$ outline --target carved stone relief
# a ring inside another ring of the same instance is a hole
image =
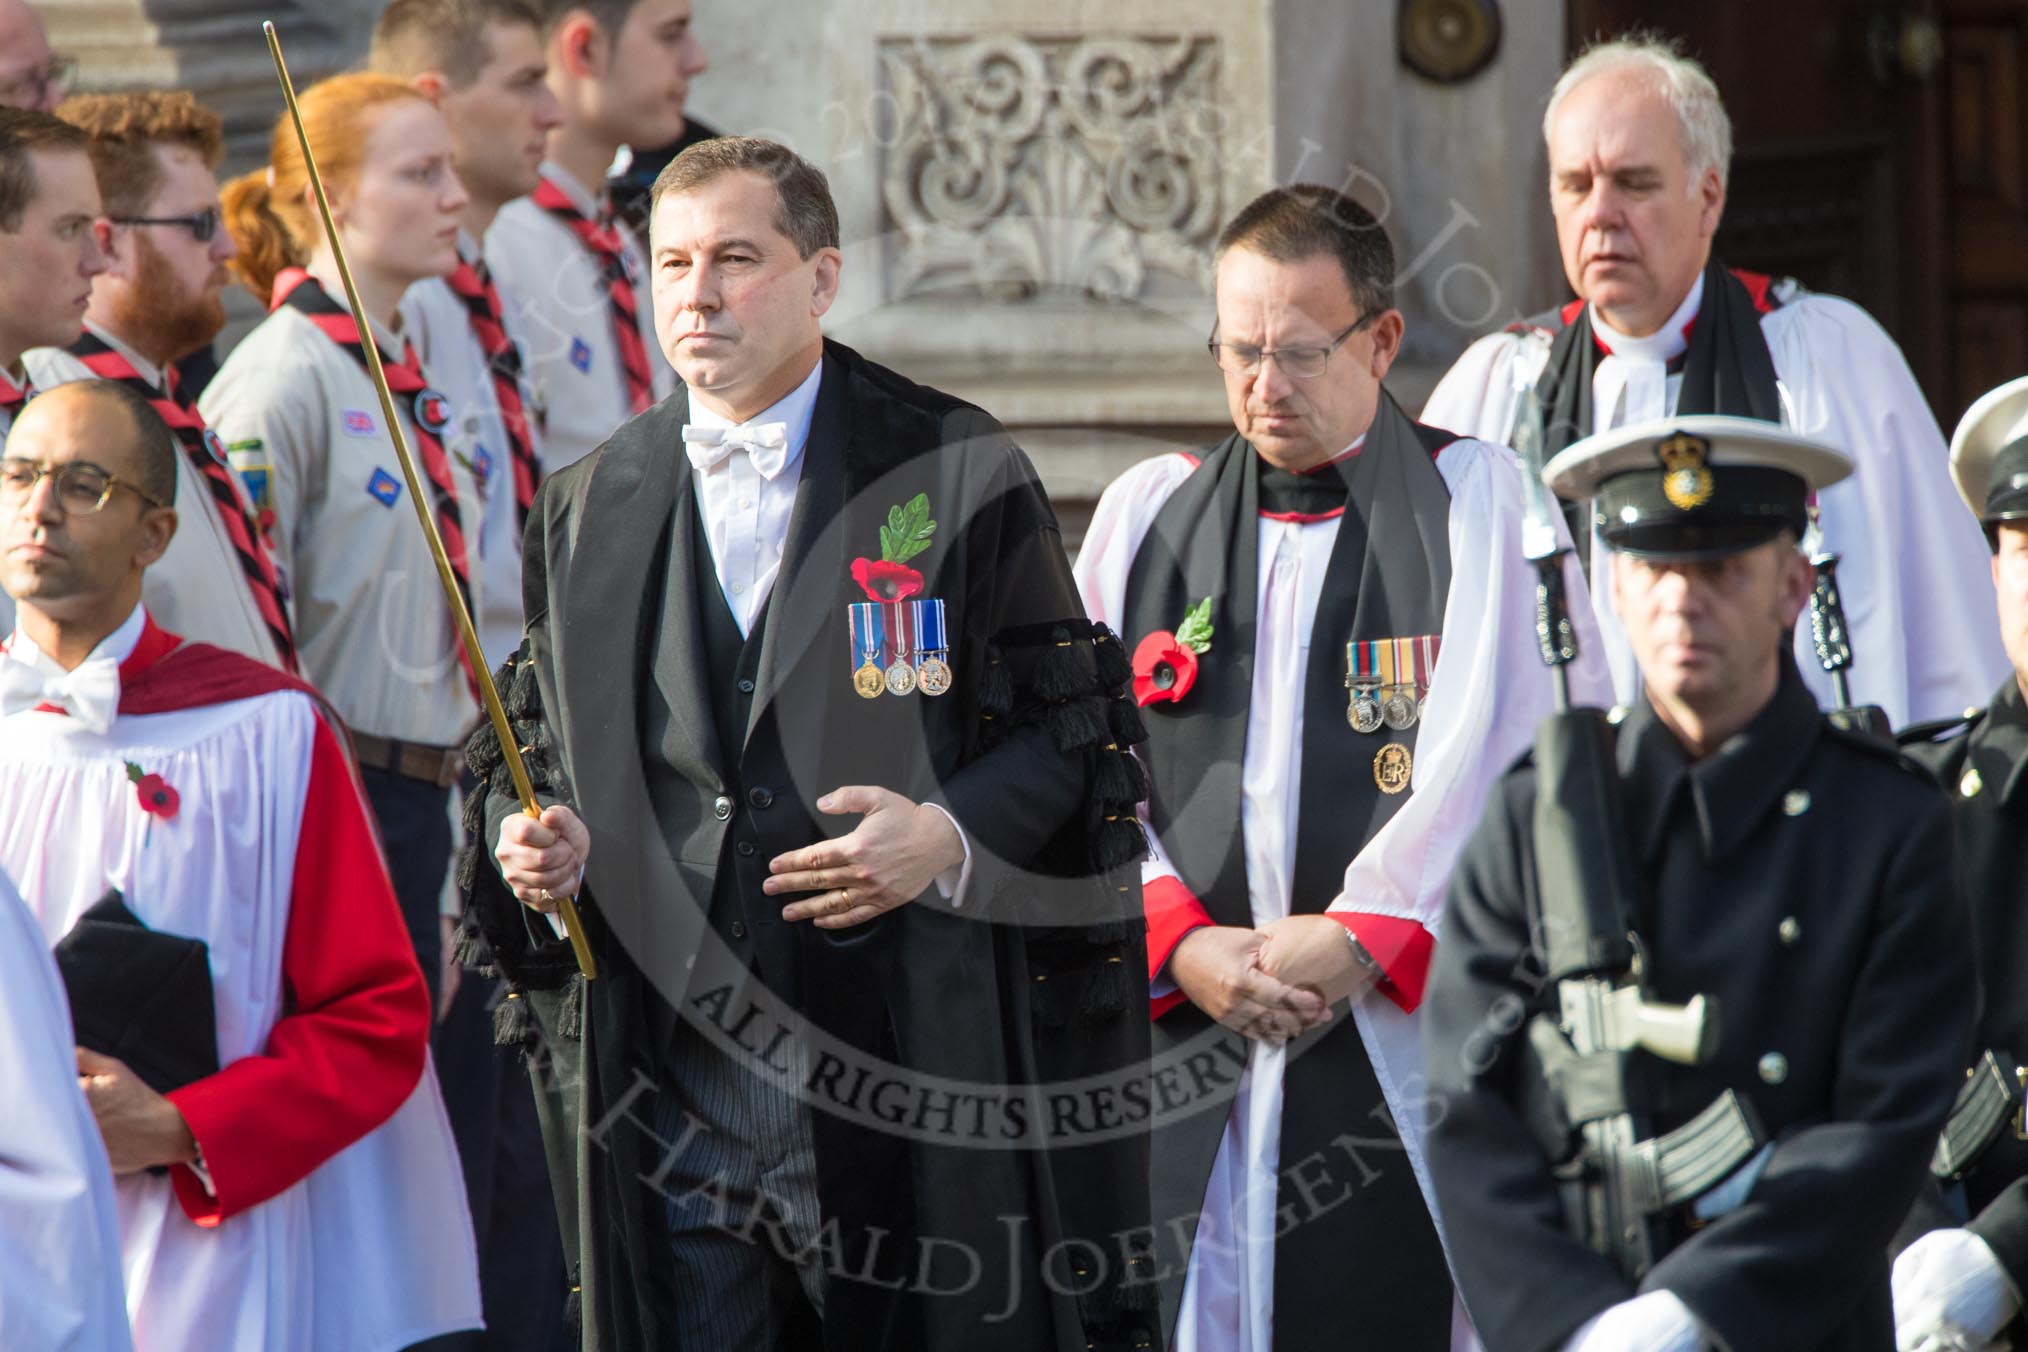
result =
[[[979,296],[1002,303],[1039,298],[1144,301],[1205,293],[1207,255],[1222,218],[1217,40],[1207,35],[1061,38],[999,34],[959,38],[896,38],[879,43],[886,146],[881,179],[890,299]]]

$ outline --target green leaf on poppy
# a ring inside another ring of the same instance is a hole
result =
[[[1214,630],[1211,621],[1212,598],[1208,596],[1190,610],[1176,632],[1177,639],[1180,644],[1201,655],[1210,649]]]
[[[890,507],[887,523],[880,529],[882,558],[886,562],[903,563],[928,549],[937,523],[929,517],[929,503],[926,493],[919,493],[902,506]]]
[[[145,776],[145,772],[138,764],[131,762],[124,762],[125,770],[130,782],[138,784]]]

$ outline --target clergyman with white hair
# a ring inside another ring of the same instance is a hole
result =
[[[1989,567],[1951,482],[1943,436],[1896,343],[1864,309],[1844,299],[1806,292],[1796,282],[1729,268],[1711,249],[1726,203],[1733,134],[1718,89],[1704,69],[1665,40],[1636,35],[1593,46],[1574,61],[1553,87],[1543,118],[1551,201],[1564,271],[1576,296],[1567,306],[1477,340],[1437,386],[1421,421],[1489,441],[1509,441],[1523,393],[1533,386],[1541,399],[1549,455],[1586,436],[1670,415],[1720,412],[1788,423],[1799,434],[1850,453],[1857,472],[1820,496],[1816,546],[1840,555],[1837,577],[1851,631],[1853,698],[1883,707],[1895,724],[1954,715],[1984,700],[2010,668],[1990,618],[1994,597]],[[1609,604],[1595,602],[1621,703],[1630,703],[1641,685],[1631,649]],[[1807,623],[1796,634],[1798,666],[1821,704],[1830,704],[1830,680],[1816,661]],[[1603,549],[1589,551],[1593,598],[1611,596]],[[1569,508],[1581,550],[1596,540],[1589,503]]]

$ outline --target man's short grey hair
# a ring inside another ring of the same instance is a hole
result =
[[[1722,188],[1728,183],[1732,146],[1732,127],[1715,82],[1699,62],[1683,53],[1678,41],[1650,33],[1636,33],[1591,45],[1571,63],[1554,86],[1541,124],[1545,143],[1549,141],[1560,104],[1573,89],[1596,75],[1630,70],[1646,75],[1653,87],[1666,98],[1678,122],[1680,146],[1689,171],[1692,193],[1706,168],[1716,170]]]

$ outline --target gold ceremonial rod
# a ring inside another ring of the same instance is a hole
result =
[[[383,370],[379,351],[336,230],[325,189],[312,152],[274,23],[265,20],[262,26],[304,158],[313,193],[356,326],[362,336],[369,369],[418,520],[422,528],[463,648],[475,674],[484,706],[498,738],[522,808],[530,818],[541,815],[529,778],[434,519]],[[580,970],[586,981],[596,978],[595,965],[573,897],[562,897],[557,903]]]

